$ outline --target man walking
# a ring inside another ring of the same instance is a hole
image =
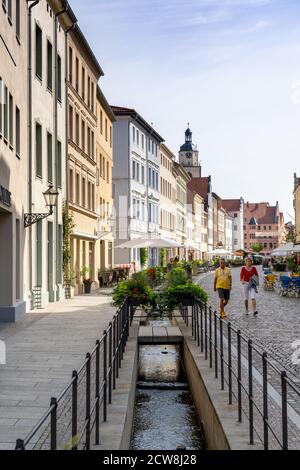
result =
[[[215,293],[218,289],[219,300],[220,299],[220,318],[226,318],[227,316],[224,310],[225,306],[228,304],[230,297],[230,293],[232,286],[232,278],[231,271],[226,265],[225,259],[221,258],[219,263],[220,265],[215,272],[214,287]]]

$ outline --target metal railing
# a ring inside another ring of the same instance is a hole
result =
[[[233,327],[230,322],[224,321],[212,308],[199,301],[195,301],[195,305],[188,307],[180,306],[180,313],[187,326],[191,326],[193,338],[203,354],[204,359],[209,362],[209,367],[214,371],[215,379],[220,381],[220,389],[228,391],[228,405],[237,405],[237,420],[241,423],[246,418],[249,430],[249,444],[259,444],[264,450],[273,449],[300,449],[300,390],[298,386],[288,374],[286,370],[281,370],[279,365],[264,351],[249,338],[244,335],[240,330]]]
[[[131,309],[127,300],[116,313],[92,351],[86,354],[86,358],[79,370],[73,370],[72,379],[59,396],[51,398],[49,408],[31,432],[23,439],[18,439],[16,443],[16,450],[32,449],[37,450],[76,450],[80,449],[90,450],[92,443],[99,445],[101,441],[100,436],[101,422],[107,422],[108,404],[112,404],[112,392],[116,387],[116,382],[119,376],[119,372],[129,334],[130,322],[129,310]]]

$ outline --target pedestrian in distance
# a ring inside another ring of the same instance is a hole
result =
[[[226,266],[226,262],[224,258],[221,258],[219,262],[219,267],[215,270],[214,285],[214,292],[218,291],[220,302],[220,318],[225,318],[228,316],[225,312],[225,307],[228,303],[230,299],[230,293],[232,286],[232,277],[231,270]]]
[[[252,258],[248,257],[245,262],[245,266],[241,270],[240,276],[240,280],[243,286],[244,293],[244,297],[245,309],[247,316],[249,312],[249,300],[251,300],[254,317],[258,314],[257,309],[256,297],[258,290],[259,280],[259,276],[256,267],[252,265]]]

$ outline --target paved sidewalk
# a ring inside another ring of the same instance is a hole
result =
[[[300,299],[282,297],[276,292],[264,291],[263,287],[259,287],[259,292],[257,298],[258,316],[254,318],[252,312],[247,317],[244,312],[243,291],[239,280],[240,268],[232,268],[233,280],[233,287],[230,302],[226,309],[229,313],[228,319],[236,328],[240,328],[245,334],[254,340],[274,358],[278,360],[283,366],[293,372],[300,380],[300,365],[292,364],[291,360],[293,351],[292,345],[293,341],[300,340]],[[218,308],[219,301],[217,294],[213,290],[213,273],[199,276],[196,282],[203,286],[208,293],[210,303]],[[260,273],[261,275],[261,268],[259,268]]]
[[[86,352],[90,351],[115,313],[115,309],[111,304],[111,297],[102,295],[96,292],[89,295],[75,297],[50,306],[43,310],[39,310],[28,313],[16,324],[0,324],[0,340],[5,341],[7,352],[7,364],[0,367],[0,449],[13,449],[17,438],[25,437],[49,406],[50,397],[58,395],[71,379],[72,370],[78,368],[84,361]]]

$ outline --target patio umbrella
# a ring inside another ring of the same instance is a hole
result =
[[[231,255],[231,252],[227,250],[220,248],[218,248],[208,253],[210,255],[217,255],[222,256],[227,255]]]
[[[272,251],[271,255],[274,256],[283,257],[281,256],[286,256],[293,251],[294,251],[294,244],[291,242],[289,242],[285,244],[278,247]]]
[[[147,239],[139,239],[129,240],[115,247],[116,248],[124,249],[133,248],[178,248],[182,247],[182,245],[174,241],[161,238]]]

